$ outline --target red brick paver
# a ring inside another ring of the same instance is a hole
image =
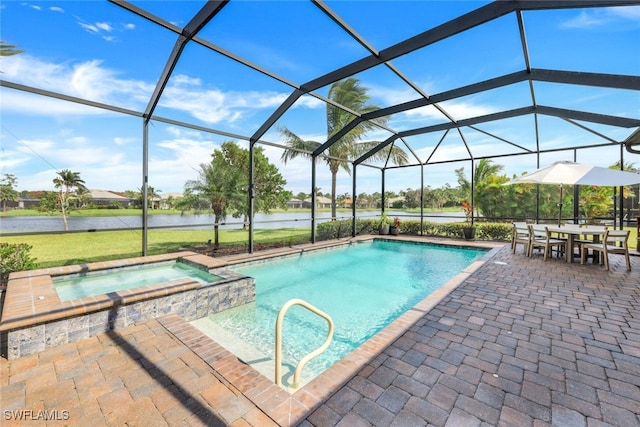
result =
[[[208,364],[194,354],[155,320],[82,341],[47,350],[35,355],[9,361],[1,358],[2,384],[0,399],[3,426],[48,425],[110,425],[114,426],[219,425],[267,426],[276,424],[263,414],[257,412],[249,400],[222,383]]]
[[[3,426],[52,425],[214,425],[267,426],[299,419],[302,426],[586,426],[640,426],[640,258],[632,257],[632,272],[626,272],[623,260],[615,257],[609,272],[597,265],[568,264],[558,259],[527,258],[519,252],[513,255],[507,246],[432,308],[423,307],[415,322],[392,343],[381,348],[370,345],[371,358],[354,375],[325,394],[313,408],[300,412],[304,405],[315,400],[313,387],[299,394],[299,399],[278,398],[272,391],[259,392],[259,377],[237,372],[238,387],[223,377],[213,366],[220,365],[222,371],[236,373],[220,353],[201,347],[203,339],[178,318],[155,320],[13,360],[0,359],[0,406]],[[267,402],[290,407],[261,409]],[[44,421],[37,416],[56,417],[62,421]]]

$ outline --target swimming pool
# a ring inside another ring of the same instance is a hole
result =
[[[316,251],[264,262],[235,267],[235,271],[256,279],[256,301],[191,322],[200,330],[230,348],[240,358],[273,380],[275,320],[281,307],[290,299],[297,298],[305,300],[331,316],[335,325],[334,339],[328,350],[308,364],[302,374],[302,384],[311,380],[375,334],[395,319],[486,253],[485,249],[377,240],[346,245],[336,249]],[[301,358],[322,344],[326,337],[327,329],[326,321],[299,307],[293,307],[286,316],[283,329],[283,358],[286,373],[282,384],[289,384],[292,370]]]

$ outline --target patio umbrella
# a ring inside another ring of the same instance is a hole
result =
[[[524,183],[549,184],[560,184],[560,197],[558,226],[561,222],[561,218],[563,189],[563,185],[583,185],[606,186],[622,186],[640,183],[640,174],[601,167],[587,165],[566,161],[558,161],[546,167],[534,171],[513,179],[505,183],[505,185]]]

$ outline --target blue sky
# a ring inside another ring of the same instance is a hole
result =
[[[144,111],[177,36],[111,3],[100,1],[53,1],[40,2],[2,1],[2,40],[18,46],[25,53],[0,59],[3,80],[138,111]],[[0,173],[16,175],[19,190],[52,189],[56,171],[67,169],[79,172],[89,188],[121,191],[141,188],[142,130],[141,119],[1,87],[0,92]],[[198,35],[293,84],[302,84],[369,54],[309,1],[247,1],[233,0]],[[187,46],[156,109],[155,114],[249,138],[293,90],[288,84],[267,77],[194,43]],[[640,6],[523,12],[532,67],[640,76]],[[511,14],[392,61],[393,65],[430,95],[526,68],[515,15]],[[378,51],[486,4],[466,1],[330,1],[325,3]],[[149,184],[165,193],[182,191],[185,181],[195,178],[199,163],[207,162],[212,151],[230,138],[155,121],[151,122]],[[640,94],[636,91],[603,89],[535,82],[536,97],[538,104],[638,119],[640,115]],[[464,137],[476,156],[518,152],[518,148],[487,135],[493,135],[522,147],[535,148],[532,115],[478,125],[478,129],[463,129]],[[524,83],[443,103],[441,107],[458,120],[532,104],[528,84]],[[539,117],[541,147],[556,148],[607,142],[597,134],[623,141],[633,130],[585,123],[596,134],[559,118]],[[386,67],[377,67],[355,75],[369,91],[372,103],[383,107],[421,97]],[[326,141],[325,105],[314,96],[304,96],[277,122],[307,139]],[[435,133],[406,138],[420,160],[442,161],[469,156],[457,132]],[[199,1],[131,2],[182,28],[204,3]],[[265,152],[280,169],[293,193],[310,191],[309,162],[301,159],[283,165],[280,149],[265,144]],[[432,106],[392,116],[387,126],[398,131],[446,122],[443,115]],[[454,168],[470,169],[470,162],[436,164],[425,168],[425,186],[456,185]],[[388,171],[386,189],[395,191],[420,187],[420,168]],[[606,167],[619,159],[618,149],[579,150],[576,160]],[[535,155],[497,159],[509,175],[535,169]],[[379,191],[380,171],[372,168],[358,168],[358,193]],[[573,151],[542,155],[541,167],[557,160],[573,160]],[[324,193],[330,191],[328,168],[318,164],[318,185]],[[337,192],[350,193],[351,178],[341,171]],[[283,140],[274,126],[261,139],[278,144]],[[379,141],[391,135],[382,129],[366,136]],[[625,161],[640,167],[640,158],[625,152]],[[326,97],[327,87],[316,92]]]

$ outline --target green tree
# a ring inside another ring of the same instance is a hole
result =
[[[292,193],[284,189],[286,182],[275,165],[271,164],[266,156],[262,147],[254,147],[254,212],[270,213],[273,209],[286,207],[286,202],[292,198]],[[224,142],[220,149],[215,151],[213,156],[218,157],[220,162],[226,162],[233,168],[240,169],[243,173],[244,179],[238,183],[241,191],[248,195],[249,177],[249,150],[241,147],[233,141]],[[238,200],[234,200],[232,216],[237,217],[244,216],[245,228],[249,218],[249,210],[248,197]]]
[[[510,202],[511,198],[515,196],[508,190],[512,190],[511,186],[503,186],[510,179],[505,175],[500,175],[494,174],[488,176],[476,185],[476,191],[475,204],[486,218],[504,218],[512,217],[515,213],[511,211],[513,207]],[[516,203],[515,208],[519,207],[521,203]]]
[[[376,141],[361,141],[367,132],[378,127],[373,122],[363,121],[325,151],[324,159],[328,166],[331,173],[331,185],[332,217],[336,218],[336,200],[337,174],[341,168],[350,174],[350,167],[349,162],[341,159],[350,159],[358,157],[368,152],[380,143]],[[332,84],[329,90],[328,98],[352,111],[363,114],[380,109],[375,105],[367,103],[371,99],[367,94],[368,89],[360,85],[359,79],[348,78]],[[304,140],[283,126],[280,131],[285,140],[285,144],[288,148],[283,152],[282,159],[285,163],[299,156],[310,157],[310,153],[320,146],[321,142]],[[326,110],[328,139],[330,138],[355,118],[353,114],[327,102]],[[387,158],[393,163],[401,165],[408,162],[406,152],[392,144],[388,149],[378,151],[371,159],[376,160],[383,160]],[[376,123],[382,125],[387,123],[388,117],[376,119]]]
[[[240,200],[245,196],[238,184],[243,181],[242,171],[236,168],[231,167],[227,162],[222,161],[214,155],[211,162],[201,164],[198,179],[188,181],[185,185],[185,189],[198,196],[199,198],[207,200],[214,215],[214,247],[219,248],[219,225],[227,216],[229,205],[236,203],[241,203]]]
[[[404,205],[408,208],[418,208],[420,207],[421,197],[421,193],[419,189],[417,190],[409,189],[405,192],[404,199]]]
[[[67,215],[70,208],[70,201],[77,196],[77,191],[81,191],[85,190],[84,182],[80,177],[80,172],[73,172],[67,169],[57,172],[57,177],[53,179],[54,186],[59,190],[57,203],[60,208],[62,213],[65,231],[68,231],[68,226]]]
[[[4,177],[0,181],[0,200],[2,203],[3,208],[3,212],[7,212],[7,202],[10,201],[16,202],[19,198],[19,194],[15,187],[16,187],[17,183],[17,179],[14,175],[10,174],[4,174]]]
[[[186,182],[185,187],[187,191],[209,201],[210,205],[215,217],[214,231],[215,235],[214,243],[215,247],[219,247],[219,232],[218,225],[230,214],[236,217],[244,216],[248,219],[249,209],[248,197],[249,175],[249,151],[240,147],[234,142],[229,141],[222,144],[221,148],[214,151],[210,164],[201,164],[199,179]],[[291,193],[284,189],[285,181],[275,166],[269,163],[268,159],[264,154],[262,148],[258,147],[254,149],[254,208],[256,212],[268,213],[273,209],[286,206],[286,201],[291,198]]]
[[[613,210],[614,198],[614,187],[604,186],[579,186],[579,200],[578,202],[581,216],[589,219],[606,217],[610,215]],[[633,191],[632,186],[622,186],[622,194],[616,193],[617,196],[625,199],[633,196]],[[628,163],[623,166],[622,170],[631,171],[635,170],[633,164]],[[621,170],[619,161],[608,167],[614,170]],[[616,192],[620,189],[616,186]]]
[[[91,203],[92,197],[90,190],[83,186],[76,189],[76,196],[74,200],[76,208],[86,207]]]
[[[189,210],[193,210],[197,212],[208,209],[210,206],[208,202],[199,197],[199,195],[189,188],[186,188],[182,196],[182,197],[177,198],[174,204],[174,208],[179,210],[183,213]]]
[[[174,206],[176,202],[176,198],[172,195],[170,195],[166,198],[165,202],[169,209],[172,209]]]
[[[58,196],[56,192],[51,191],[47,191],[40,197],[39,202],[37,209],[40,212],[53,212],[57,210],[58,204]]]
[[[372,198],[373,197],[363,192],[358,195],[356,201],[358,207],[363,208],[367,208],[371,207],[372,201],[371,203]]]
[[[155,201],[160,199],[160,194],[163,190],[157,190],[152,186],[147,186],[147,207],[151,209],[155,209]],[[136,192],[128,190],[126,191],[127,197],[135,198],[141,207],[143,206],[143,191],[141,187]]]
[[[503,165],[496,164],[490,159],[480,159],[476,164],[474,172],[474,183],[477,189],[480,184],[488,180],[499,173],[504,169]],[[466,177],[464,173],[464,167],[454,170],[457,177],[461,200],[459,201],[465,200],[471,203],[471,196],[472,192],[471,183]],[[481,210],[478,206],[478,199],[474,201],[474,209],[477,215]]]

